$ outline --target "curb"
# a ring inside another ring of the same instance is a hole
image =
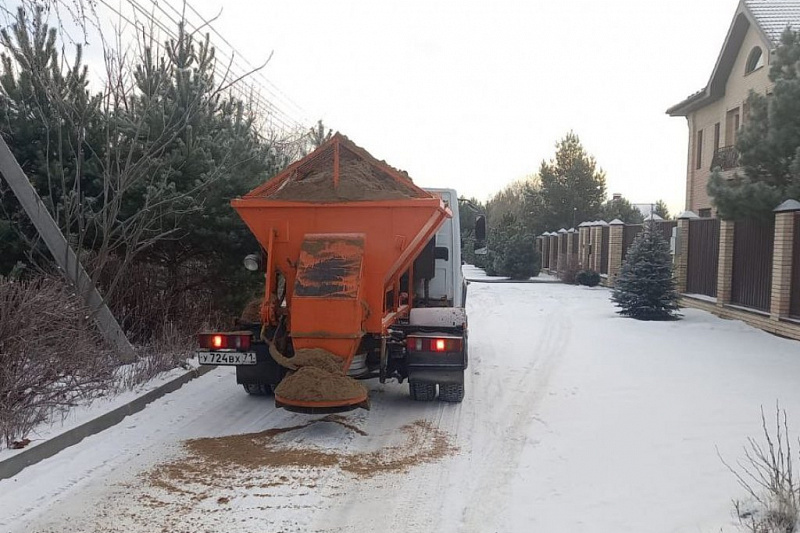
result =
[[[203,375],[216,368],[216,366],[201,366],[186,373],[133,400],[128,403],[20,453],[0,462],[0,480],[11,478],[26,468],[52,456],[69,447],[79,443],[85,438],[105,430],[119,423],[128,416],[141,411],[151,402],[179,389],[183,385],[194,379]]]
[[[474,279],[464,278],[470,283],[476,283],[499,284],[547,284],[560,283],[560,280],[538,280],[535,278],[524,280],[498,279],[497,280],[491,279]]]

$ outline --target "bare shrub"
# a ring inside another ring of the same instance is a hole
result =
[[[744,450],[744,458],[738,461],[735,469],[720,457],[725,465],[733,474],[749,496],[750,501],[734,500],[734,507],[743,529],[752,533],[792,533],[797,531],[798,515],[800,508],[800,490],[794,480],[794,471],[786,412],[776,405],[775,426],[773,431],[768,426],[762,406],[761,413],[764,442],[759,442],[750,436]]]
[[[74,295],[64,283],[54,278],[42,278],[32,281],[10,281],[0,278],[0,431],[7,445],[24,436],[37,424],[51,420],[54,416],[80,401],[93,398],[105,392],[111,384],[113,370],[111,356],[104,347],[81,299]]]

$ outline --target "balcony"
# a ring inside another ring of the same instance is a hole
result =
[[[715,150],[711,165],[711,170],[712,170],[718,167],[723,171],[733,169],[738,167],[739,156],[735,146],[725,146],[727,147],[722,147]]]

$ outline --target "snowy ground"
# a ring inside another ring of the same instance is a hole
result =
[[[162,373],[148,381],[132,388],[84,402],[70,408],[63,416],[55,414],[52,421],[40,424],[31,430],[25,437],[30,439],[31,443],[28,447],[19,449],[5,448],[0,448],[0,461],[7,459],[43,442],[57,436],[126,404],[187,372],[185,368],[177,368]],[[197,367],[196,360],[189,361],[191,367]]]
[[[0,532],[149,532],[154,531],[307,532],[413,531],[418,532],[735,532],[730,500],[743,494],[716,454],[735,462],[747,437],[760,435],[760,404],[770,409],[777,400],[789,411],[790,423],[800,434],[800,345],[693,309],[680,322],[642,323],[616,316],[606,290],[551,284],[472,284],[469,295],[471,361],[464,404],[411,403],[405,386],[371,384],[373,408],[335,417],[309,417],[274,409],[269,399],[248,396],[235,385],[231,369],[218,369],[172,393],[122,423],[0,483]]]

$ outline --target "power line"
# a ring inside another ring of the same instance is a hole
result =
[[[267,125],[272,128],[278,127],[288,133],[303,131],[307,128],[302,122],[283,109],[286,102],[302,111],[297,105],[259,72],[255,73],[272,87],[257,86],[248,79],[248,72],[252,76],[253,68],[245,69],[236,59],[237,50],[233,49],[227,55],[215,42],[214,47],[216,57],[215,76],[236,80],[242,77],[227,89],[231,96],[246,102],[257,115],[265,114]],[[151,29],[156,28],[170,38],[175,40],[179,39],[175,31],[142,6],[137,0],[125,0],[132,9],[134,18],[140,13],[151,25],[150,38],[154,37]],[[160,12],[168,21],[176,27],[183,21],[188,30],[194,33],[207,26],[210,30],[227,44],[231,45],[213,27],[210,22],[201,18],[204,23],[200,28],[185,18],[173,18],[156,0],[151,0],[154,8]],[[122,6],[118,10],[106,0],[98,0],[105,6],[138,31],[147,32],[145,25],[131,19],[121,12]],[[163,2],[179,17],[184,15],[168,2]],[[153,40],[160,49],[165,49],[157,38]],[[197,13],[195,9],[187,3],[188,8]],[[275,91],[284,96],[282,100]],[[276,101],[284,100],[279,106]],[[262,91],[266,92],[268,97],[263,96]],[[250,61],[244,60],[249,66]]]

